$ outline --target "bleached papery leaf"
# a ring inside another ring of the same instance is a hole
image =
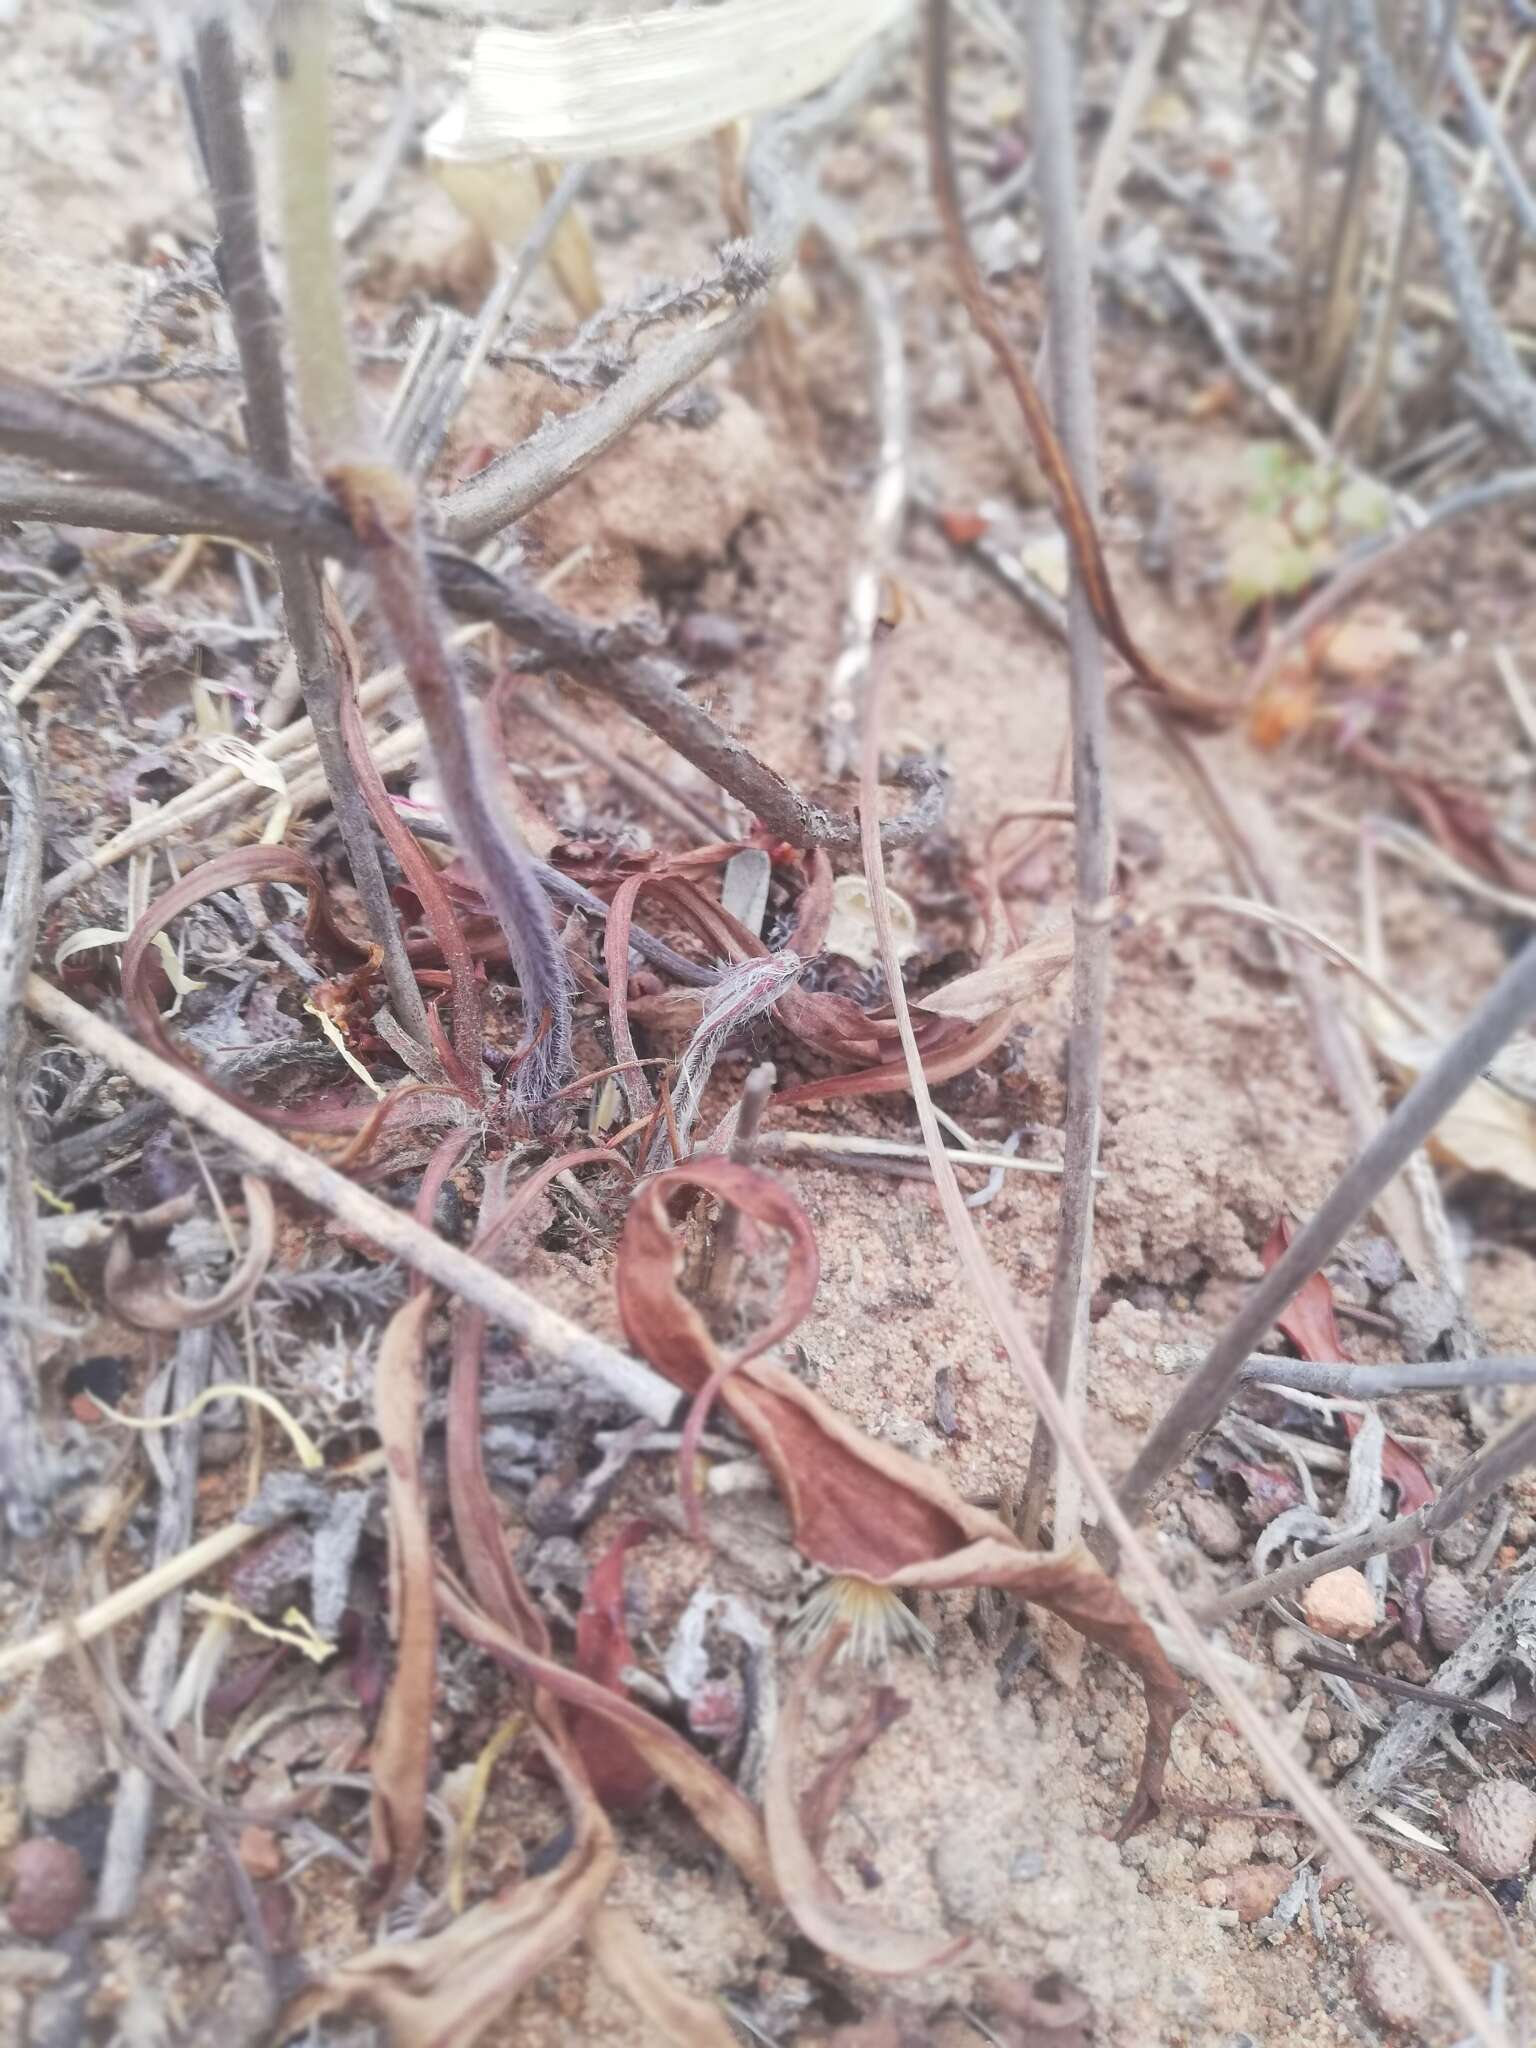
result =
[[[725,125],[795,101],[827,84],[873,38],[911,10],[911,0],[723,0],[717,5],[627,11],[621,17],[539,29],[489,26],[476,38],[466,93],[426,134],[427,155],[449,161],[486,161],[521,154],[564,161],[665,151],[698,139]]]

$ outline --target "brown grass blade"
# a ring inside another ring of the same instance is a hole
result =
[[[386,1459],[390,1564],[390,1609],[396,1664],[372,1744],[371,1878],[386,1904],[397,1897],[419,1862],[426,1836],[426,1793],[430,1769],[438,1635],[432,1549],[420,1462],[425,1334],[435,1297],[426,1290],[395,1313],[381,1345],[375,1376],[375,1423]]]

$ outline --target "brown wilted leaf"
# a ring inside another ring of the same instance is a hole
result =
[[[1331,1285],[1324,1274],[1314,1272],[1275,1320],[1303,1358],[1318,1362],[1337,1362],[1347,1357],[1335,1317]],[[1268,1271],[1286,1251],[1294,1234],[1287,1218],[1279,1217],[1260,1254],[1263,1268]]]
[[[576,1622],[576,1665],[580,1672],[617,1695],[626,1697],[621,1674],[634,1660],[625,1621],[623,1565],[628,1549],[651,1534],[649,1523],[635,1519],[622,1527],[590,1573]],[[647,1761],[612,1723],[575,1709],[566,1716],[572,1738],[597,1796],[606,1809],[622,1811],[640,1805],[655,1785],[655,1775]]]
[[[587,1946],[595,1964],[609,1983],[631,2000],[660,2040],[675,2048],[738,2048],[737,2037],[717,2003],[686,1990],[663,1969],[629,1912],[605,1904],[594,1914],[587,1931]]]
[[[677,1284],[681,1251],[668,1217],[668,1202],[680,1192],[700,1189],[781,1220],[799,1205],[771,1176],[725,1159],[704,1156],[648,1179],[630,1202],[616,1276],[621,1316],[631,1344],[676,1383],[694,1394],[712,1385],[773,1472],[802,1552],[828,1570],[888,1587],[940,1589],[989,1584],[1045,1606],[1133,1668],[1143,1684],[1148,1714],[1148,1737],[1137,1789],[1121,1828],[1130,1833],[1156,1810],[1172,1726],[1188,1702],[1152,1632],[1125,1596],[1081,1546],[1067,1553],[1028,1552],[1001,1518],[965,1502],[935,1469],[865,1435],[792,1375],[747,1354],[725,1365],[701,1318]],[[751,1348],[757,1352],[795,1327],[806,1292],[807,1269],[792,1258],[786,1303]]]
[[[1037,1000],[1050,989],[1073,958],[1073,932],[1069,922],[1057,929],[1043,931],[995,963],[981,967],[916,1000],[912,1008],[977,1024]]]
[[[611,1829],[598,1804],[555,1744],[545,1743],[545,1754],[571,1809],[574,1831],[571,1849],[553,1871],[513,1882],[494,1898],[468,1910],[439,1933],[421,1940],[383,1943],[337,1966],[319,1986],[301,1996],[283,2020],[291,2031],[324,2014],[350,2013],[369,2018],[385,2028],[391,2048],[470,2048],[534,1978],[583,1935],[615,1872],[617,1857]]]
[[[167,1334],[207,1327],[249,1301],[272,1259],[276,1241],[276,1207],[266,1181],[250,1174],[241,1176],[247,1214],[247,1245],[244,1253],[222,1288],[210,1296],[193,1299],[166,1285],[159,1270],[136,1259],[132,1245],[134,1222],[120,1220],[114,1229],[104,1266],[103,1282],[108,1301],[118,1316],[134,1327]]]
[[[686,1804],[702,1828],[725,1851],[756,1890],[770,1902],[777,1900],[777,1890],[759,1817],[747,1798],[675,1731],[634,1702],[532,1650],[480,1610],[441,1566],[437,1581],[440,1612],[452,1627],[518,1676],[547,1691],[564,1706],[579,1708],[607,1721],[627,1738],[653,1771]]]
[[[764,1818],[770,1852],[787,1910],[803,1934],[834,1959],[869,1974],[894,1977],[919,1974],[944,1967],[971,1945],[971,1935],[935,1937],[895,1927],[870,1908],[847,1903],[820,1864],[802,1825],[800,1803],[794,1790],[794,1760],[799,1744],[807,1701],[841,1642],[841,1632],[833,1632],[795,1676],[782,1703],[765,1770],[763,1788]]]
[[[396,1899],[418,1864],[425,1841],[427,1785],[431,1766],[438,1628],[433,1579],[433,1556],[420,1462],[425,1327],[435,1299],[429,1290],[413,1298],[393,1316],[380,1347],[375,1376],[375,1424],[385,1456],[388,1502],[390,1610],[396,1663],[370,1751],[372,1783],[370,1876],[385,1903]]]

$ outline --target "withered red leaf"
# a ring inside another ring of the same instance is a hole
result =
[[[1011,1590],[1058,1613],[1080,1632],[1127,1662],[1142,1680],[1150,1722],[1140,1781],[1122,1826],[1137,1827],[1156,1809],[1171,1727],[1188,1702],[1150,1627],[1082,1546],[1061,1554],[1027,1551],[1002,1519],[965,1501],[934,1468],[864,1434],[792,1375],[755,1356],[792,1330],[807,1306],[815,1275],[805,1260],[791,1259],[784,1301],[744,1354],[723,1362],[701,1317],[678,1286],[681,1251],[669,1219],[668,1203],[677,1192],[701,1188],[742,1205],[755,1217],[786,1218],[798,1205],[791,1194],[761,1170],[718,1158],[697,1158],[642,1183],[629,1208],[617,1271],[620,1312],[631,1343],[674,1382],[694,1393],[712,1387],[768,1464],[790,1514],[798,1547],[827,1570],[891,1587],[938,1590],[983,1584]]]

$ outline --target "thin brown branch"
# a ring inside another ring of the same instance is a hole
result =
[[[1062,1183],[1045,1359],[1052,1383],[1079,1417],[1083,1412],[1105,1009],[1109,982],[1112,869],[1108,726],[1103,650],[1089,583],[1075,560],[1067,599],[1075,869],[1073,973]],[[1079,223],[1073,78],[1059,0],[1036,0],[1027,15],[1038,205],[1047,263],[1049,359],[1053,416],[1066,462],[1086,503],[1097,500],[1096,422],[1093,383],[1093,309]],[[1021,1539],[1035,1545],[1053,1461],[1050,1432],[1036,1430],[1020,1520]],[[1074,1474],[1064,1473],[1057,1490],[1054,1542],[1061,1549],[1079,1535],[1081,1498]]]
[[[637,648],[626,629],[591,624],[564,610],[515,570],[499,577],[449,550],[432,549],[429,564],[442,602],[460,616],[492,622],[546,662],[604,693],[754,813],[771,831],[797,847],[849,852],[858,844],[857,822],[810,800],[716,722],[679,687],[686,670]],[[295,484],[295,499],[274,510],[270,482],[231,457],[223,462],[217,507],[186,493],[121,489],[108,482],[61,481],[0,465],[0,518],[52,519],[132,532],[214,532],[269,545],[291,532],[316,551],[356,565],[364,558],[364,544],[329,496]],[[935,827],[942,815],[943,789],[933,770],[909,769],[906,779],[920,794],[916,804],[882,825],[882,842],[890,851],[916,843]],[[73,401],[55,448],[59,467],[73,472],[90,468],[103,428],[116,429],[111,415]],[[159,478],[175,466],[175,444],[134,428],[156,451],[147,470]],[[0,402],[0,447],[6,444],[4,408]],[[76,880],[96,870],[82,861]]]
[[[523,1044],[514,1087],[524,1109],[539,1108],[568,1076],[572,1029],[569,971],[506,792],[506,776],[446,644],[411,482],[382,459],[358,391],[350,355],[333,218],[333,167],[330,137],[329,10],[324,0],[281,0],[273,19],[271,46],[289,305],[300,406],[313,457],[347,512],[372,579],[377,609],[399,654],[431,745],[440,791],[462,851],[505,935],[523,1000]]]
[[[187,437],[173,442],[110,413],[7,372],[0,372],[0,449],[66,477],[88,477],[108,487],[107,503],[125,491],[129,505],[163,501],[185,525],[127,526],[128,531],[198,531],[267,540],[286,533],[312,547],[334,549],[345,525],[335,507],[304,485],[262,476],[216,443]],[[24,509],[37,502],[61,504],[60,485],[45,476],[33,491],[23,471],[8,471],[5,480],[19,493],[19,502],[0,498],[0,509],[5,517],[56,517],[62,514]],[[75,517],[89,510],[89,502],[69,498],[80,507]]]
[[[262,243],[257,176],[242,106],[238,54],[226,19],[211,13],[199,26],[195,43],[204,158],[219,231],[218,266],[245,380],[247,436],[257,468],[285,481],[293,475],[280,314],[268,280]],[[380,948],[386,985],[400,1023],[420,1045],[429,1043],[425,1009],[390,898],[367,807],[347,756],[341,733],[340,684],[325,625],[318,569],[302,543],[286,537],[273,541],[273,557],[302,694],[346,855],[373,939]]]
[[[1090,506],[1023,358],[1010,337],[977,265],[965,221],[950,133],[949,78],[950,0],[928,0],[925,54],[930,176],[959,292],[972,321],[998,363],[1020,409],[1032,445],[1052,491],[1059,520],[1100,630],[1142,685],[1185,714],[1216,725],[1230,721],[1239,707],[1189,687],[1159,669],[1138,646],[1121,612]]]

